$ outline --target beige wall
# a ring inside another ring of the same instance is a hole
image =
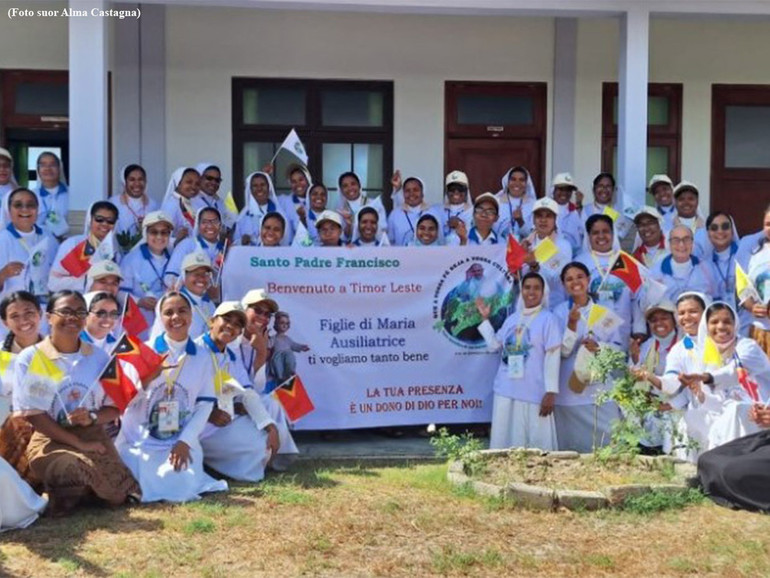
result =
[[[432,200],[441,199],[444,137],[444,80],[551,81],[553,70],[553,19],[533,19],[264,11],[233,9],[170,8],[167,19],[167,155],[169,168],[203,158],[219,160],[228,173],[231,163],[231,76],[363,79],[394,80],[394,164],[405,173],[424,177]]]
[[[19,17],[10,20],[7,15],[7,8],[14,6],[24,9],[41,10],[55,9],[60,10],[67,6],[66,2],[4,2],[0,16],[0,68],[37,69],[68,69],[68,26],[66,18]]]
[[[649,82],[683,83],[682,153],[681,172],[683,178],[697,183],[702,191],[701,206],[705,213],[709,207],[711,148],[711,84],[770,84],[770,66],[767,60],[770,50],[770,21],[765,19],[754,21],[727,19],[701,19],[660,18],[652,20],[650,30],[650,59]],[[617,81],[619,26],[615,19],[584,19],[579,21],[577,91],[576,97],[577,119],[575,153],[576,163],[575,176],[584,189],[590,188],[591,179],[600,169],[601,123],[601,82]]]

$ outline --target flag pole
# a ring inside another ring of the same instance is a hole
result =
[[[222,262],[217,272],[217,276],[214,285],[216,287],[218,287],[221,279],[222,271],[224,267],[224,263],[227,249],[229,241],[229,238],[226,238],[223,245],[222,252],[221,250],[222,256]]]

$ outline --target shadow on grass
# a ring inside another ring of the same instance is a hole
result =
[[[96,565],[79,555],[79,551],[88,541],[89,533],[99,530],[104,530],[116,535],[123,533],[147,532],[149,536],[163,530],[163,522],[159,520],[148,520],[137,518],[131,514],[142,506],[113,508],[93,506],[80,509],[68,518],[58,518],[42,517],[32,526],[23,530],[10,532],[2,535],[2,544],[23,546],[38,556],[62,567],[68,574],[81,573],[92,576],[110,576],[114,574],[114,570]],[[4,567],[5,557],[0,555],[0,575],[5,576],[13,575]],[[116,559],[120,552],[115,552]]]

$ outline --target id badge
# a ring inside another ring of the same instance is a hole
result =
[[[177,401],[163,401],[158,403],[158,431],[165,433],[172,433],[179,430],[179,405]]]
[[[613,291],[611,290],[602,290],[598,292],[598,297],[599,301],[604,303],[608,303],[613,301]]]
[[[234,396],[230,395],[224,395],[218,398],[217,403],[218,409],[228,413],[231,418],[235,416],[234,405]]]
[[[524,376],[524,356],[520,354],[508,355],[508,377],[515,379],[522,379]]]

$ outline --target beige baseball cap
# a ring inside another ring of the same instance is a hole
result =
[[[87,276],[88,279],[94,280],[110,276],[116,276],[122,280],[124,279],[120,267],[114,262],[110,260],[104,260],[96,263],[91,266],[88,271]]]
[[[666,184],[673,188],[674,186],[673,181],[665,174],[654,174],[651,178],[648,185],[648,190],[652,193],[654,193],[654,187],[658,184]]]
[[[13,158],[11,154],[7,149],[0,147],[0,157],[3,157],[9,159],[13,164]]]
[[[661,224],[663,220],[661,213],[655,208],[650,206],[644,206],[635,213],[633,217],[634,223],[636,223],[638,218],[645,216],[649,216],[655,218]]]
[[[694,192],[699,197],[699,191],[697,185],[689,181],[683,180],[675,186],[673,193],[675,198],[679,196],[682,192],[686,191],[690,191]]]
[[[336,211],[327,209],[321,212],[321,213],[316,220],[316,227],[320,227],[320,224],[324,221],[330,221],[338,225],[342,228],[343,226],[343,219],[341,215]]]
[[[649,305],[646,309],[644,314],[647,321],[651,315],[657,311],[664,311],[676,315],[676,308],[673,302],[667,299],[665,299],[657,303]]]
[[[542,209],[548,210],[552,212],[553,214],[558,216],[560,212],[560,207],[556,201],[549,197],[544,197],[539,199],[534,203],[532,211],[533,214]]]
[[[223,301],[216,309],[213,315],[214,317],[223,316],[230,313],[236,313],[242,320],[245,326],[246,320],[245,310],[239,301]]]
[[[569,187],[574,189],[578,188],[573,179],[570,173],[560,173],[554,176],[552,183],[552,187]]]
[[[451,184],[460,184],[465,186],[466,188],[469,187],[469,181],[467,175],[463,172],[458,170],[454,170],[447,175],[445,181],[445,186],[449,186]]]
[[[490,192],[486,192],[475,198],[473,205],[474,207],[478,206],[481,202],[488,201],[494,203],[495,207],[499,210],[499,202],[495,195]]]
[[[142,224],[143,229],[147,229],[149,226],[160,223],[167,223],[173,229],[174,225],[172,219],[165,214],[161,211],[154,211],[147,214],[144,218]]]
[[[182,272],[185,273],[200,268],[207,268],[213,271],[211,260],[206,254],[200,251],[196,251],[185,256],[182,262],[181,267]]]
[[[268,305],[273,313],[277,312],[279,309],[277,302],[271,298],[265,290],[261,288],[249,290],[241,300],[241,305],[245,308],[260,303],[264,303]]]

